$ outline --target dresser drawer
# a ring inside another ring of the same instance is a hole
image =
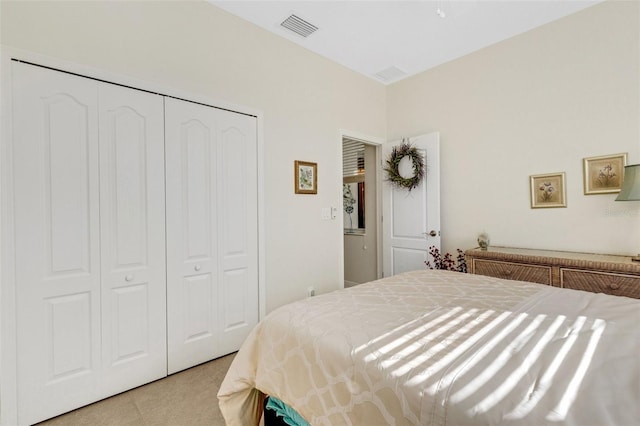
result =
[[[587,271],[566,268],[562,268],[560,272],[561,286],[567,288],[614,295],[623,296],[640,299],[640,276],[626,275],[622,274]]]
[[[494,261],[479,259],[473,259],[473,265],[475,274],[507,279],[525,281],[551,285],[552,281],[552,276],[551,267],[547,266],[528,265],[508,262]]]

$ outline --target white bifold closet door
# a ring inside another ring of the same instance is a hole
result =
[[[167,376],[166,333],[166,274],[164,162],[164,116],[163,97],[110,84],[101,84],[99,88],[100,184],[102,340],[103,389],[109,395]]]
[[[31,424],[166,375],[166,288],[165,277],[163,108],[162,97],[21,63],[12,64],[13,80],[13,169],[17,343],[18,420],[20,424]]]
[[[172,373],[237,350],[258,320],[257,164],[256,125],[255,117],[166,97],[165,104],[167,235],[168,371]]]

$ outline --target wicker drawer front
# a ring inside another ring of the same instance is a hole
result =
[[[474,259],[474,273],[476,274],[501,278],[532,282],[550,285],[552,281],[551,274],[551,267],[545,266],[541,266],[527,265],[515,263]]]
[[[640,276],[626,275],[620,274],[586,271],[563,268],[561,271],[561,281],[562,287],[567,288],[614,295],[623,296],[640,299]]]

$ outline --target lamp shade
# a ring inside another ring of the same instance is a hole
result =
[[[624,177],[623,185],[621,190],[615,201],[640,201],[640,164],[625,166]]]

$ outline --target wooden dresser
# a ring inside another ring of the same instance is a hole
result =
[[[640,263],[631,261],[631,257],[568,252],[499,247],[490,247],[486,250],[470,249],[465,252],[468,269],[470,273],[502,278],[540,283],[560,287],[635,298],[640,299]]]

